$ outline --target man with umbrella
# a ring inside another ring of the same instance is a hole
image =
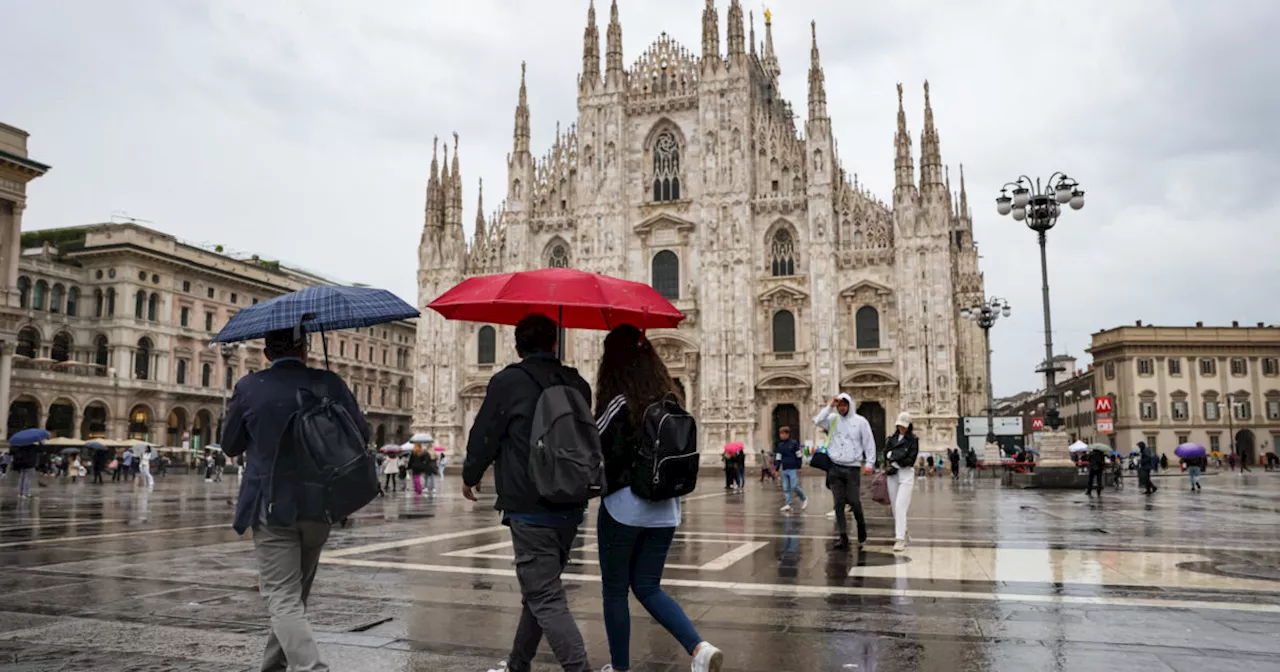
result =
[[[1088,482],[1086,490],[1086,496],[1092,496],[1092,491],[1096,484],[1098,495],[1101,496],[1103,489],[1103,476],[1106,465],[1106,453],[1109,449],[1107,445],[1094,443],[1090,447],[1087,458],[1088,470]]]
[[[39,460],[39,445],[50,438],[50,434],[46,430],[35,428],[20,431],[14,434],[9,440],[13,457],[13,468],[19,472],[19,498],[31,498],[30,488],[35,476],[35,469]]]

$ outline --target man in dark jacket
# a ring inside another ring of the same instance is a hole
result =
[[[774,454],[775,468],[781,470],[785,503],[781,510],[783,512],[792,512],[793,493],[800,497],[802,504],[802,510],[808,507],[808,498],[799,485],[799,476],[803,463],[803,451],[798,441],[791,437],[790,427],[784,426],[779,428],[779,437]]]
[[[259,569],[260,591],[267,602],[272,631],[265,648],[262,670],[328,671],[329,667],[320,660],[317,644],[305,615],[306,603],[317,569],[320,552],[330,532],[327,524],[298,519],[298,500],[302,485],[297,456],[286,432],[292,415],[299,409],[298,389],[325,390],[328,397],[346,409],[367,443],[370,434],[368,424],[343,379],[330,371],[308,368],[306,335],[283,330],[266,335],[265,353],[272,366],[244,377],[237,383],[229,405],[222,446],[227,456],[248,455],[232,527],[241,534],[251,527]]]
[[[1138,469],[1140,486],[1144,487],[1144,494],[1151,494],[1158,490],[1157,486],[1152,482],[1151,475],[1158,463],[1153,450],[1149,449],[1144,442],[1139,441],[1138,446],[1140,453]]]
[[[486,396],[471,428],[463,471],[463,496],[475,502],[474,490],[491,464],[495,466],[496,509],[503,513],[503,523],[510,527],[516,560],[516,571],[523,598],[523,609],[506,669],[510,672],[527,672],[544,634],[562,669],[568,672],[590,672],[584,641],[569,609],[560,576],[569,559],[569,552],[583,520],[586,502],[558,506],[540,498],[528,474],[533,416],[543,388],[537,380],[556,381],[577,390],[589,405],[592,390],[575,369],[563,366],[554,354],[557,343],[557,324],[545,315],[531,314],[518,323],[515,330],[516,348],[522,361],[495,374],[488,384]]]
[[[1092,496],[1092,491],[1096,484],[1097,491],[1100,497],[1103,490],[1103,475],[1106,464],[1106,457],[1101,451],[1095,450],[1090,450],[1088,456],[1088,482],[1086,492],[1088,496]]]

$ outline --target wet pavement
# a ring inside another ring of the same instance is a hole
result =
[[[802,480],[815,501],[808,511],[782,515],[778,486],[750,481],[745,494],[726,494],[712,471],[685,504],[685,516],[668,564],[665,583],[706,639],[726,650],[726,671],[1083,670],[1244,672],[1280,670],[1280,473],[1211,474],[1194,496],[1177,475],[1157,479],[1161,492],[1146,498],[1133,487],[1092,498],[1076,493],[1005,489],[988,479],[971,486],[937,478],[917,482],[910,518],[911,546],[899,556],[891,552],[892,519],[887,509],[864,499],[872,540],[864,552],[830,552],[829,494],[813,476]],[[267,628],[249,541],[229,529],[236,478],[212,485],[195,476],[167,475],[150,494],[130,484],[74,485],[50,480],[32,501],[18,500],[12,474],[0,485],[0,670],[256,671]],[[508,535],[498,523],[490,494],[477,505],[461,499],[452,473],[449,492],[434,497],[397,494],[366,507],[348,529],[333,530],[308,607],[324,655],[335,671],[484,671],[505,657],[520,609]],[[565,581],[595,667],[609,661],[599,600],[593,507]],[[632,654],[637,672],[688,670],[688,656],[633,602]],[[539,670],[558,670],[544,645]]]

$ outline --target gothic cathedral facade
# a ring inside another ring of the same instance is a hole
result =
[[[607,29],[603,73],[594,5],[587,12],[577,123],[559,131],[549,151],[536,160],[529,149],[530,115],[522,66],[505,202],[487,219],[481,205],[470,242],[464,234],[457,138],[451,166],[446,145],[443,166],[433,157],[419,257],[419,293],[423,305],[467,277],[564,265],[652,284],[688,317],[677,329],[648,332],[699,421],[702,447],[710,456],[735,439],[757,452],[769,446],[779,424],[791,425],[804,440],[822,441],[809,419],[839,391],[849,392],[881,442],[899,410],[911,411],[922,445],[936,449],[954,445],[960,416],[985,410],[983,342],[979,327],[959,317],[960,308],[981,300],[983,288],[962,171],[957,195],[944,168],[926,82],[918,182],[899,84],[893,204],[876,199],[842,168],[827,108],[824,77],[815,32],[808,75],[808,115],[801,128],[779,90],[780,65],[774,54],[770,15],[758,50],[738,0],[732,0],[727,15],[727,50],[720,50],[719,15],[711,0],[703,11],[701,58],[662,34],[628,69],[622,61],[622,29],[615,0]],[[414,430],[431,432],[450,452],[461,453],[491,374],[516,358],[512,327],[448,321],[427,310],[418,323]],[[566,360],[593,383],[604,333],[571,330],[566,336]]]

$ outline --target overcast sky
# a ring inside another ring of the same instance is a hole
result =
[[[466,227],[474,221],[477,178],[490,185],[485,204],[494,209],[502,197],[521,60],[527,60],[534,154],[545,152],[557,124],[574,121],[586,0],[440,2],[435,0],[303,1],[5,0],[0,62],[6,63],[0,120],[31,132],[31,156],[54,167],[31,188],[24,229],[79,225],[124,212],[183,238],[280,259],[342,280],[386,286],[414,302],[416,256],[433,135],[460,133]],[[1269,0],[1030,3],[1019,0],[844,2],[789,0],[771,8],[784,92],[802,116],[806,108],[810,19],[816,19],[833,121],[845,168],[887,201],[891,198],[897,81],[905,82],[910,129],[918,147],[924,79],[929,78],[944,162],[965,167],[988,293],[1008,298],[1015,312],[992,330],[997,396],[1036,387],[1043,343],[1036,236],[1022,225],[996,215],[992,200],[1003,183],[1024,173],[1040,177],[1061,169],[1077,178],[1089,195],[1085,210],[1066,213],[1050,234],[1049,259],[1056,350],[1082,356],[1091,332],[1139,320],[1162,324],[1275,322],[1280,278],[1280,158],[1279,3]],[[663,31],[699,54],[702,0],[622,0],[620,6],[627,66]],[[756,13],[757,38],[763,39],[763,5],[745,4]],[[609,9],[598,6],[602,45]],[[724,32],[728,3],[718,0]]]

